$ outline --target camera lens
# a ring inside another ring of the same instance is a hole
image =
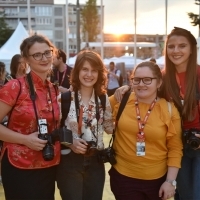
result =
[[[193,149],[197,149],[200,145],[200,144],[199,140],[195,139],[190,139],[189,143],[190,145]]]
[[[53,160],[54,156],[54,150],[53,145],[47,144],[44,148],[42,152],[43,153],[43,157],[45,161],[49,161]]]

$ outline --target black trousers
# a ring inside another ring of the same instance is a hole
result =
[[[54,200],[55,184],[56,166],[51,167],[42,169],[21,169],[17,168],[10,164],[9,159],[8,161],[7,151],[3,156],[1,165],[2,175],[2,179],[5,197],[6,200]]]

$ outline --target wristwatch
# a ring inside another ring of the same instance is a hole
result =
[[[172,180],[166,179],[166,183],[167,182],[172,184],[172,186],[176,187],[177,183],[176,180]]]

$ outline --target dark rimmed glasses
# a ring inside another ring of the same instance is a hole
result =
[[[153,79],[158,79],[155,77],[151,78],[153,77],[145,77],[141,78],[137,77],[134,77],[133,79],[132,77],[132,81],[134,85],[136,85],[140,84],[141,80],[145,85],[150,85],[151,84]]]
[[[53,50],[48,50],[43,53],[36,53],[28,56],[32,56],[35,60],[39,61],[42,60],[43,56],[45,56],[47,58],[51,58],[53,55]]]

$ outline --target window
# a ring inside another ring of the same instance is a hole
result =
[[[59,49],[63,49],[63,42],[55,42],[56,47]]]
[[[58,39],[63,39],[63,31],[61,30],[55,30],[55,38]]]
[[[39,15],[40,16],[52,16],[52,8],[47,6],[45,7],[35,7],[35,14]]]
[[[55,16],[63,16],[63,11],[61,7],[56,7],[55,6],[54,11]]]
[[[55,19],[55,27],[63,27],[63,20],[61,19]]]

